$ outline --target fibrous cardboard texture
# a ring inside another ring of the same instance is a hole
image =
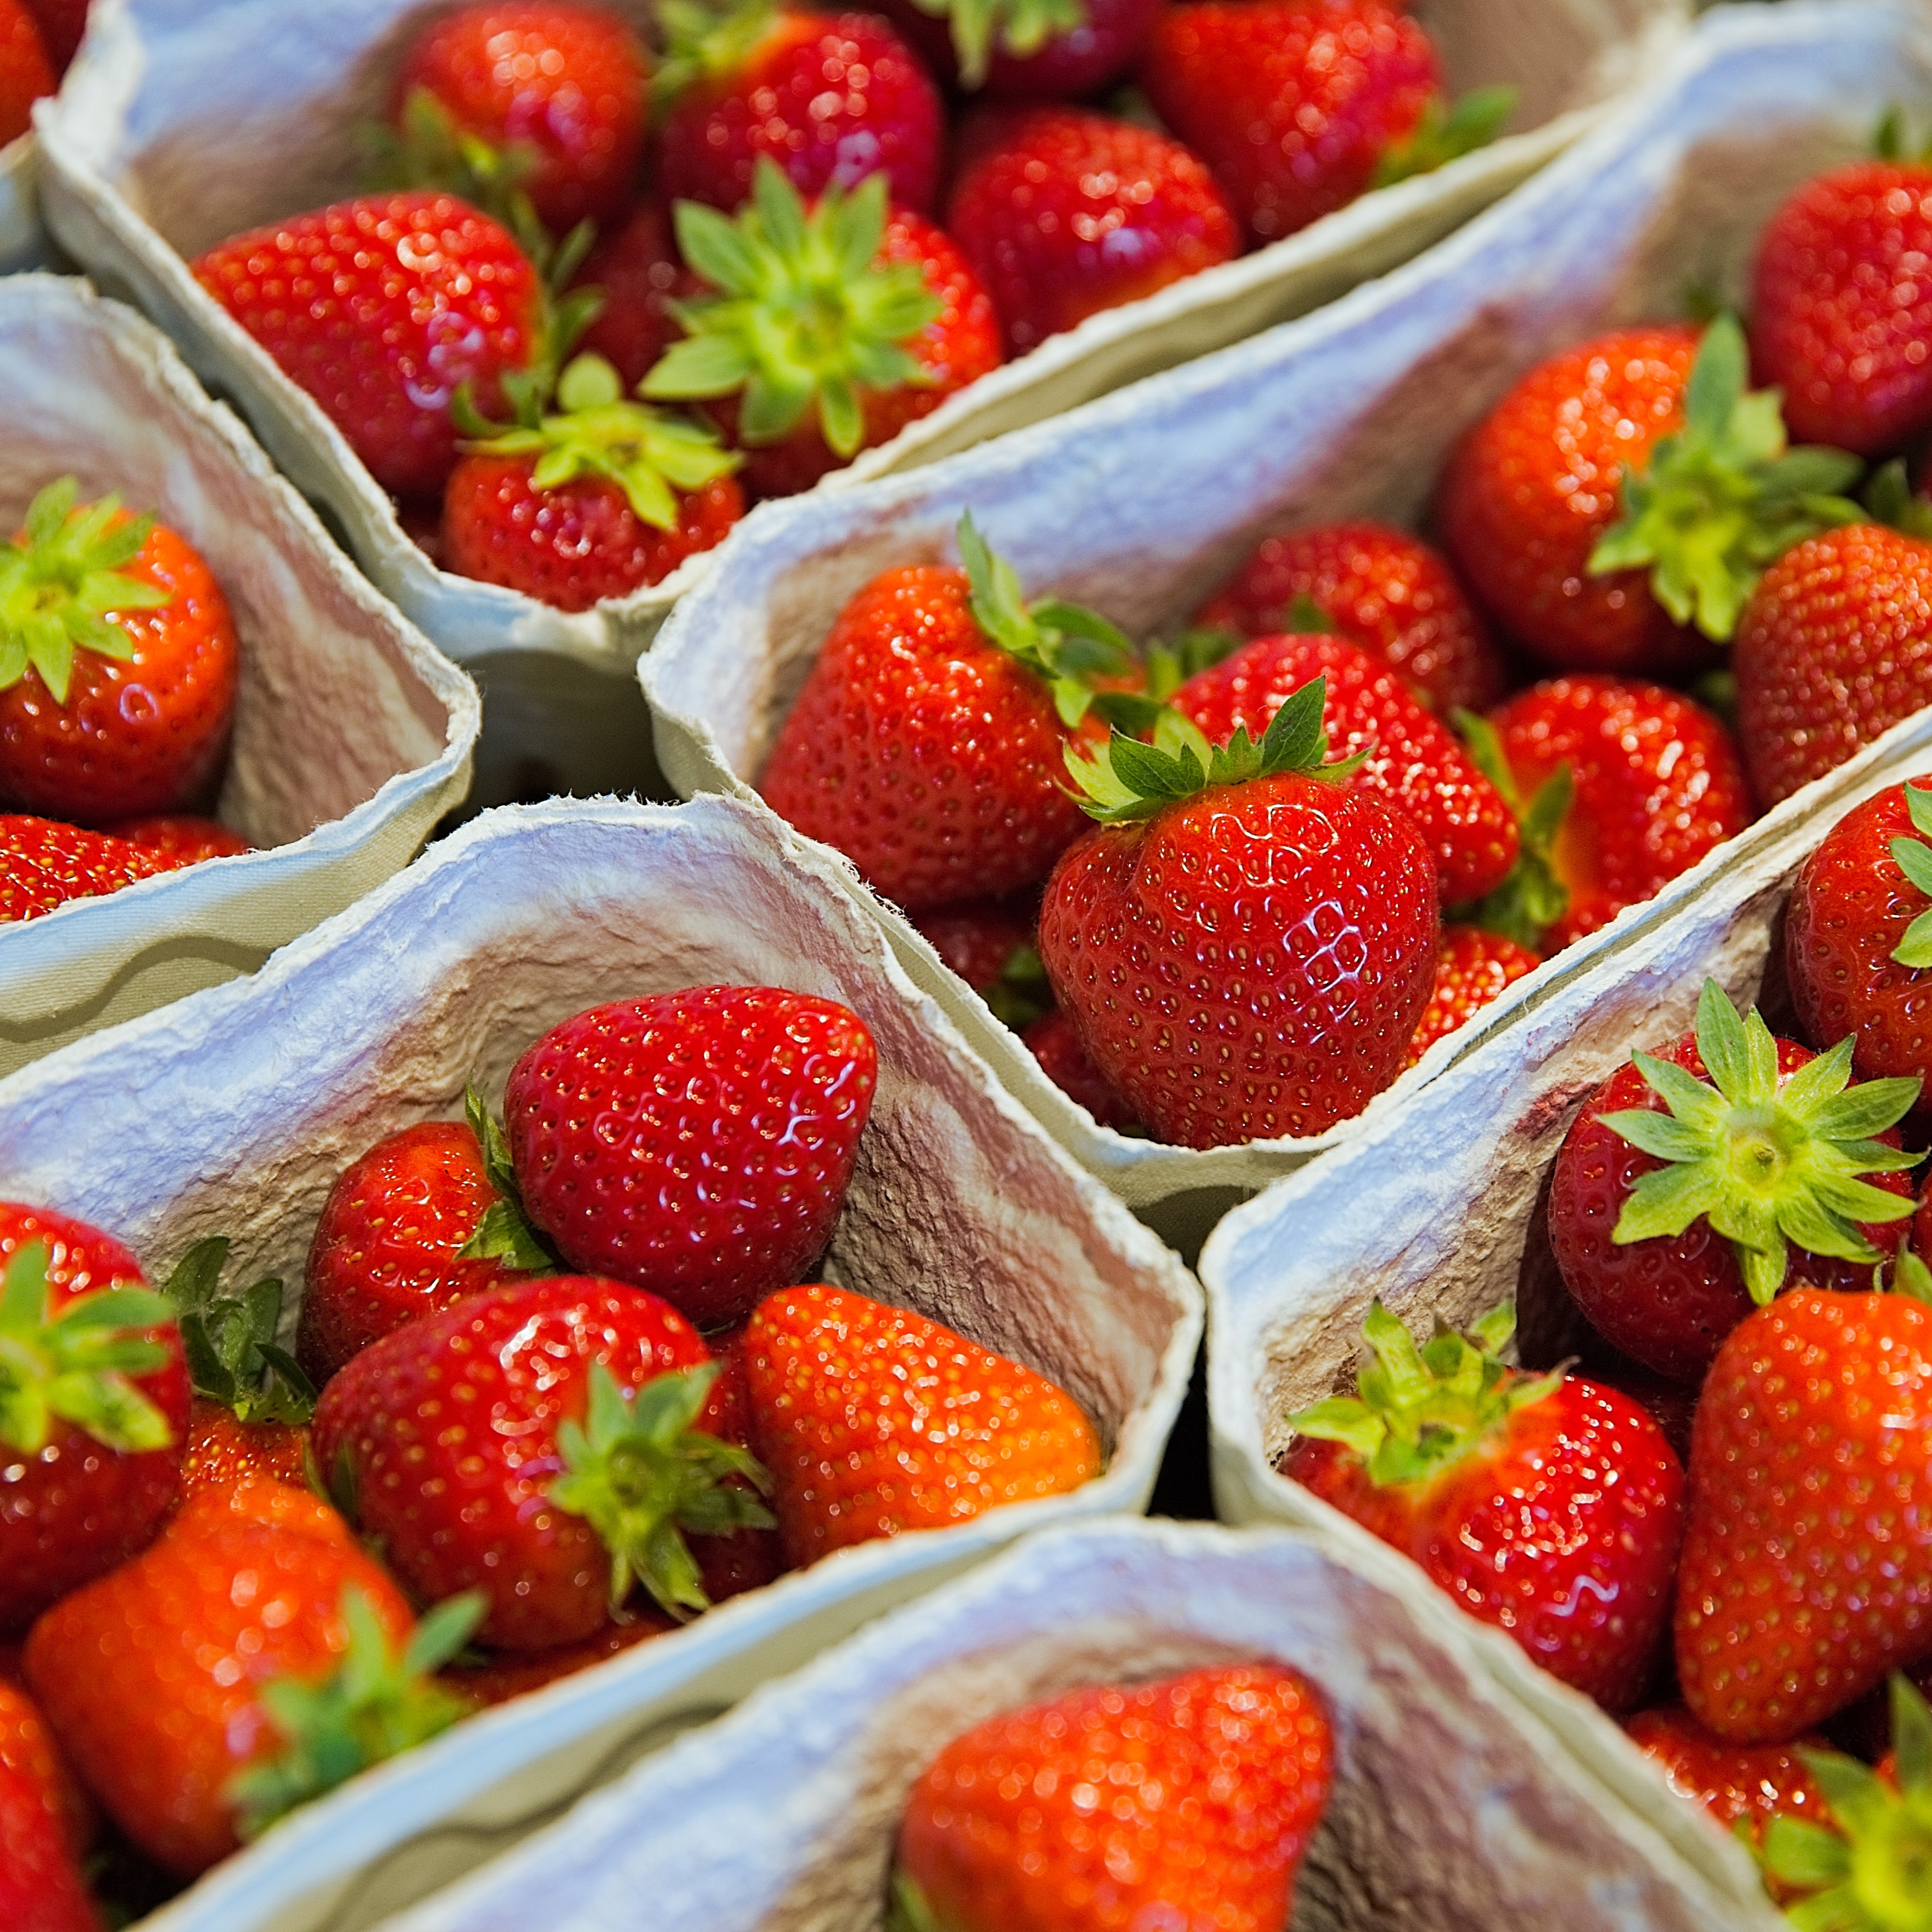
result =
[[[230,235],[356,191],[358,127],[380,114],[397,62],[433,7],[424,0],[338,0],[309,8],[264,0],[98,0],[88,40],[57,101],[40,109],[46,219],[56,236],[106,289],[128,294],[176,338],[194,367],[239,404],[290,478],[335,515],[363,567],[439,643],[484,679],[491,701],[477,796],[492,803],[542,782],[579,790],[648,786],[656,778],[632,668],[679,596],[709,572],[708,556],[692,560],[664,584],[580,614],[555,611],[508,590],[438,572],[404,533],[390,503],[321,412],[194,282],[184,260]],[[1529,19],[1514,0],[1437,0],[1420,8],[1456,88],[1500,81],[1519,86],[1518,133],[1433,175],[1378,193],[1258,254],[1100,318],[980,385],[866,464],[868,472],[922,461],[1047,415],[1315,306],[1432,242],[1544,163],[1587,125],[1597,104],[1639,80],[1682,26],[1684,0],[1540,0]],[[613,0],[620,10],[642,19],[646,0]]]
[[[881,1925],[896,1832],[911,1785],[945,1742],[998,1713],[1095,1684],[1133,1682],[1234,1660],[1275,1660],[1303,1672],[1324,1696],[1335,1737],[1336,1778],[1324,1820],[1299,1873],[1293,1932],[1544,1932],[1559,1924],[1578,1932],[1770,1932],[1779,1924],[1744,1856],[1654,1777],[1622,1791],[1602,1784],[1496,1682],[1478,1655],[1498,1640],[1367,1562],[1302,1535],[1120,1522],[1045,1533],[866,1632],[644,1765],[532,1840],[435,1900],[385,1924],[384,1932],[872,1932]]]
[[[1096,1421],[1110,1457],[1105,1474],[1071,1496],[1012,1506],[962,1526],[857,1547],[710,1612],[693,1626],[478,1718],[302,1813],[147,1922],[152,1932],[355,1932],[466,1868],[664,1738],[1037,1524],[1145,1508],[1200,1332],[1198,1289],[1180,1263],[1046,1138],[896,968],[875,930],[805,845],[727,800],[679,808],[563,802],[485,814],[346,914],[280,954],[260,974],[55,1055],[0,1084],[0,1196],[45,1204],[110,1229],[158,1271],[203,1234],[229,1235],[236,1280],[281,1275],[291,1334],[310,1234],[336,1176],[379,1138],[422,1119],[459,1115],[466,1080],[496,1105],[512,1061],[551,1024],[598,1002],[704,983],[777,983],[843,1001],[866,1020],[880,1053],[877,1096],[825,1273],[857,1292],[920,1310],[1068,1388]]]
[[[210,402],[166,339],[130,310],[96,297],[84,283],[38,274],[0,279],[0,528],[14,530],[37,490],[64,474],[77,477],[84,500],[118,490],[131,510],[154,512],[201,553],[228,599],[242,649],[233,745],[218,807],[223,820],[264,850],[171,874],[23,922],[0,925],[0,1072],[76,1037],[260,965],[272,950],[346,906],[407,863],[440,817],[463,798],[479,720],[475,687],[358,574],[230,412]]]
[[[1611,326],[1679,314],[1691,290],[1740,297],[1759,226],[1785,194],[1818,169],[1862,152],[1888,104],[1932,111],[1932,22],[1919,7],[1828,0],[1823,4],[1719,9],[1694,30],[1657,86],[1506,200],[1418,260],[1321,312],[925,471],[769,507],[735,536],[639,667],[666,775],[685,795],[716,789],[749,799],[773,741],[841,605],[881,569],[956,556],[953,529],[963,511],[1014,564],[1030,595],[1055,594],[1096,605],[1135,636],[1172,634],[1268,532],[1360,516],[1425,526],[1435,479],[1454,442],[1535,363]],[[1429,1082],[1634,934],[1675,916],[1750,847],[1816,804],[1814,787],[1601,933],[1562,952],[1431,1052],[1357,1118],[1317,1137],[1198,1152],[1159,1146],[1103,1130],[1043,1076],[1030,1055],[895,910],[845,876],[884,925],[903,962],[1058,1140],[1179,1244],[1197,1239],[1230,1204],[1368,1126],[1399,1116]]]

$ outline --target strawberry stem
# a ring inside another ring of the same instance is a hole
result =
[[[1402,140],[1390,146],[1380,158],[1371,181],[1371,188],[1381,188],[1438,169],[1449,162],[1490,144],[1498,137],[1516,106],[1520,94],[1516,88],[1502,84],[1473,89],[1450,105],[1439,94],[1431,98],[1414,129]]]
[[[176,1316],[194,1393],[230,1408],[244,1424],[277,1422],[299,1426],[309,1421],[317,1393],[308,1376],[275,1341],[284,1293],[280,1278],[262,1278],[233,1297],[217,1293],[230,1245],[227,1238],[216,1236],[194,1244],[176,1264],[162,1290]]]
[[[1021,59],[1037,53],[1050,39],[1076,31],[1086,23],[1088,13],[1079,0],[914,0],[921,11],[933,17],[950,20],[952,44],[958,60],[959,84],[970,92],[983,85],[996,37],[999,50]]]
[[[487,1178],[496,1195],[467,1241],[458,1252],[458,1259],[502,1259],[516,1269],[535,1276],[557,1272],[560,1262],[528,1219],[505,1135],[474,1086],[465,1086],[465,1116],[476,1138]]]

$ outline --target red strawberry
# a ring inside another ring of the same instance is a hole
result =
[[[0,813],[0,923],[38,917],[73,900],[102,896],[170,869],[157,856],[122,840],[59,822]]]
[[[674,37],[671,71],[683,87],[661,126],[658,185],[667,200],[689,199],[730,212],[752,194],[756,162],[772,160],[802,195],[814,197],[833,185],[850,191],[876,171],[884,171],[895,206],[929,214],[938,188],[944,130],[940,95],[911,49],[876,14],[778,10],[754,0]]]
[[[0,0],[0,146],[6,145],[30,131],[32,103],[55,92],[57,75],[33,14],[20,0]]]
[[[1160,0],[892,0],[886,10],[937,76],[969,90],[982,86],[994,96],[1064,99],[1092,97],[1130,69],[1160,10]]]
[[[1334,1743],[1320,1696],[1301,1676],[1269,1664],[1216,1666],[1130,1688],[1082,1689],[988,1720],[948,1742],[914,1784],[898,1831],[894,1876],[895,1924],[945,1928],[944,1932],[1112,1932],[1114,1928],[1215,1928],[1215,1932],[1274,1932],[1287,1924],[1298,1864],[1323,1814],[1333,1772]]]
[[[615,221],[626,206],[646,136],[647,52],[625,20],[606,8],[557,0],[482,0],[442,16],[417,40],[398,74],[392,92],[392,119],[404,125],[410,97],[421,89],[438,104],[450,128],[499,151],[521,152],[530,166],[519,184],[542,223],[560,235],[587,217],[603,225]]]
[[[1008,354],[1018,356],[1097,312],[1134,301],[1235,255],[1239,233],[1221,190],[1197,156],[1178,142],[1138,125],[1070,106],[1041,106],[1004,122],[960,171],[948,200],[946,224],[997,308]]]
[[[230,239],[196,260],[192,270],[218,302],[321,407],[381,485],[402,496],[440,491],[455,461],[458,434],[449,404],[466,384],[485,415],[502,408],[500,379],[532,362],[542,332],[542,292],[536,271],[502,226],[448,194],[412,190],[346,201]]]
[[[101,1932],[103,1923],[41,1789],[29,1775],[0,1759],[0,1922],[11,1932]]]
[[[86,30],[89,0],[26,0],[26,10],[35,20],[48,58],[56,75],[64,75],[81,42]]]
[[[1715,981],[1705,982],[1695,1033],[1657,1057],[1640,1053],[1594,1092],[1570,1128],[1556,1162],[1549,1202],[1550,1239],[1567,1289],[1596,1330],[1629,1357],[1672,1378],[1696,1384],[1726,1336],[1758,1305],[1796,1283],[1866,1288],[1876,1264],[1902,1242],[1912,1204],[1895,1126],[1917,1097],[1917,1081],[1850,1082],[1851,1041],[1822,1055],[1773,1036],[1754,1010],[1742,1021]]]
[[[83,1223],[47,1210],[0,1202],[0,1450],[8,1460],[0,1466],[0,1634],[20,1632],[46,1606],[139,1550],[155,1532],[174,1497],[190,1396],[172,1308],[146,1288],[138,1263],[117,1241]]]
[[[0,554],[0,794],[33,813],[95,823],[188,806],[214,781],[227,749],[237,687],[238,646],[226,601],[201,557],[171,530],[124,513],[116,496],[76,507],[77,484],[70,476],[44,488],[33,500],[22,534]]]
[[[1764,574],[1739,622],[1732,659],[1737,680],[1738,732],[1754,790],[1767,808],[1847,760],[1892,727],[1932,702],[1932,544],[1873,524],[1828,531],[1791,550]]]
[[[1034,942],[1037,907],[1008,900],[988,898],[970,901],[917,913],[910,921],[937,951],[943,963],[979,994],[1005,1024],[1022,1030],[1039,1018],[1052,1000]]]
[[[493,1706],[542,1689],[551,1683],[617,1656],[638,1644],[672,1633],[682,1628],[676,1621],[652,1610],[632,1610],[626,1622],[610,1624],[588,1639],[538,1652],[504,1652],[482,1661],[459,1659],[445,1670],[441,1681],[459,1696],[484,1706]]]
[[[1094,1065],[1160,1138],[1196,1147],[1316,1133],[1355,1113],[1395,1077],[1430,995],[1439,934],[1436,866],[1420,833],[1378,799],[1324,773],[1323,687],[1318,679],[1280,708],[1260,747],[1239,733],[1228,749],[1210,752],[1196,729],[1170,711],[1154,747],[1118,736],[1080,777],[1103,822],[1068,850],[1049,880],[1042,908],[1039,946],[1053,987]]]
[[[166,814],[120,820],[106,828],[110,835],[141,848],[143,851],[170,863],[169,869],[176,869],[212,859],[241,855],[256,849],[243,836],[214,820],[190,814]]]
[[[94,1804],[63,1756],[37,1705],[21,1685],[0,1677],[0,1773],[24,1775],[33,1782],[52,1815],[69,1855],[76,1860],[84,1858],[98,1834],[100,1822]]]
[[[1102,1457],[1094,1426],[1072,1397],[1039,1375],[910,1310],[888,1306],[835,1287],[815,1284],[780,1291],[759,1304],[737,1346],[747,1379],[754,1444],[771,1474],[774,1505],[788,1562],[802,1568],[840,1548],[916,1529],[945,1528],[1011,1502],[1070,1492],[1100,1473]]]
[[[1376,1301],[1364,1328],[1376,1361],[1360,1376],[1358,1398],[1332,1398],[1288,1419],[1303,1438],[1283,1462],[1282,1472],[1408,1556],[1473,1616],[1504,1629],[1544,1669],[1615,1711],[1641,1701],[1666,1628],[1684,1510],[1684,1472],[1654,1418],[1621,1393],[1562,1372],[1533,1378],[1504,1366],[1498,1353],[1514,1330],[1514,1310],[1506,1304],[1476,1325],[1467,1342],[1445,1330],[1419,1351],[1405,1327]]]
[[[1758,574],[1789,545],[1857,511],[1827,493],[1846,487],[1858,471],[1855,458],[1815,448],[1788,452],[1772,395],[1746,393],[1746,350],[1736,322],[1721,316],[1700,338],[1682,325],[1612,332],[1550,360],[1526,374],[1456,448],[1440,481],[1436,509],[1449,552],[1464,580],[1526,651],[1562,669],[1676,675],[1696,668],[1731,632]]]
[[[677,253],[668,208],[659,199],[649,196],[636,205],[622,224],[601,238],[586,255],[572,283],[572,290],[595,289],[601,293],[603,304],[578,338],[579,348],[602,356],[616,368],[626,390],[635,390],[680,332],[671,312],[672,302],[701,293],[704,284],[683,268]]]
[[[726,1479],[760,1473],[742,1448],[716,1435],[715,1368],[702,1339],[669,1304],[641,1290],[591,1277],[565,1276],[485,1292],[409,1324],[368,1347],[332,1380],[316,1407],[313,1433],[319,1464],[355,1506],[362,1534],[379,1540],[392,1570],[422,1602],[479,1589],[490,1599],[481,1640],[512,1650],[540,1650],[592,1636],[621,1609],[637,1581],[673,1615],[706,1606],[709,1599],[685,1533],[718,1537],[769,1523],[754,1494]]]
[[[1048,1078],[1102,1126],[1124,1133],[1144,1138],[1145,1132],[1132,1110],[1093,1065],[1066,1014],[1055,1007],[1024,1027],[1022,1038]]]
[[[770,1290],[799,1279],[826,1247],[842,1209],[878,1082],[877,1049],[859,1016],[836,1003],[779,988],[700,987],[593,1008],[562,1022],[530,1048],[511,1071],[504,1103],[508,1148],[528,1216],[571,1264],[645,1285],[709,1327],[730,1322]]]
[[[1324,728],[1342,756],[1365,760],[1350,784],[1377,796],[1415,824],[1436,859],[1441,897],[1448,904],[1479,898],[1501,886],[1517,860],[1518,826],[1508,806],[1446,726],[1429,715],[1396,672],[1366,651],[1337,637],[1293,633],[1255,640],[1214,666],[1197,673],[1174,692],[1171,701],[1216,745],[1225,745],[1238,727],[1258,742],[1282,704],[1313,678],[1325,681]]]
[[[241,1483],[274,1482],[300,1489],[308,1482],[308,1428],[300,1424],[273,1420],[244,1422],[224,1403],[198,1396],[194,1401],[187,1428],[180,1488],[184,1500],[206,1491],[228,1490]]]
[[[1502,658],[1443,557],[1419,539],[1385,526],[1366,522],[1327,526],[1264,539],[1230,584],[1199,608],[1193,622],[1252,638],[1295,628],[1301,599],[1314,607],[1309,626],[1346,638],[1390,664],[1407,680],[1424,706],[1446,718],[1454,709],[1484,710],[1502,698],[1508,680]]]
[[[1432,991],[1411,1043],[1403,1070],[1416,1064],[1436,1041],[1462,1028],[1514,982],[1542,963],[1537,955],[1508,938],[1469,925],[1450,925],[1443,930]]]
[[[692,267],[719,292],[677,308],[689,338],[673,344],[643,384],[641,394],[656,400],[707,400],[730,439],[748,451],[746,482],[760,496],[796,493],[866,448],[882,444],[1000,361],[991,301],[952,240],[917,214],[886,208],[884,176],[869,176],[850,196],[830,189],[808,214],[776,166],[760,162],[753,200],[733,223],[702,206],[680,202],[675,211],[680,247]]]

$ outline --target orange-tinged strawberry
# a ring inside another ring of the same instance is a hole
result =
[[[194,1402],[187,1430],[180,1486],[184,1498],[208,1489],[225,1489],[244,1481],[268,1480],[298,1487],[307,1481],[305,1454],[308,1432],[304,1425],[282,1422],[243,1422],[226,1404],[199,1396]]]
[[[26,815],[0,814],[0,922],[37,918],[74,901],[104,896],[173,868],[160,857],[123,840],[61,822]]]
[[[23,1687],[0,1676],[0,1768],[28,1776],[34,1781],[56,1821],[70,1856],[77,1861],[86,1856],[99,1828],[96,1808],[61,1750],[39,1709]]]
[[[0,1759],[0,1922],[11,1932],[101,1932],[103,1921],[87,1892],[76,1864],[39,1785],[32,1778]]]
[[[1470,925],[1451,925],[1444,927],[1437,958],[1435,984],[1411,1044],[1403,1070],[1415,1064],[1434,1042],[1463,1027],[1510,985],[1542,963],[1538,955],[1508,938]]]

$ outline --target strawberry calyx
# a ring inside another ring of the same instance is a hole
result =
[[[1040,52],[1048,40],[1084,26],[1088,12],[1080,0],[914,0],[921,11],[933,17],[948,20],[962,86],[971,91],[984,84],[996,36],[999,50],[1016,58],[1025,58]]]
[[[1498,136],[1517,104],[1519,90],[1504,84],[1474,88],[1450,104],[1440,95],[1432,96],[1417,124],[1406,137],[1384,152],[1371,178],[1371,188],[1379,188],[1438,170],[1446,164],[1492,143]]]
[[[651,88],[652,117],[659,124],[692,88],[704,82],[726,80],[746,70],[757,49],[770,34],[779,16],[776,0],[740,0],[723,6],[704,4],[704,0],[662,0],[655,14],[664,44],[662,56],[652,71]]]
[[[896,1870],[892,1876],[884,1932],[949,1932],[949,1929],[937,1916],[918,1884],[903,1870]]]
[[[486,1177],[496,1196],[457,1256],[461,1260],[505,1260],[511,1267],[535,1276],[557,1272],[561,1263],[530,1221],[514,1170],[506,1135],[473,1086],[465,1087],[465,1117],[476,1138]]]
[[[134,643],[110,618],[114,613],[163,608],[175,602],[176,592],[127,574],[122,567],[134,560],[154,526],[153,517],[129,517],[116,493],[86,506],[77,506],[78,481],[70,475],[48,484],[35,496],[27,512],[23,534],[0,550],[0,692],[11,688],[32,669],[37,671],[56,705],[66,705],[77,650],[126,662],[134,656]]]
[[[1888,843],[1891,854],[1912,887],[1932,901],[1932,844],[1925,842],[1932,837],[1932,790],[1908,782],[1903,790],[1912,829],[1920,837],[1896,837]],[[1916,970],[1932,966],[1932,904],[1912,920],[1889,956],[1896,962]]]
[[[252,1840],[299,1806],[343,1784],[360,1772],[412,1749],[472,1713],[474,1703],[434,1679],[433,1674],[460,1653],[484,1618],[488,1602],[482,1592],[470,1591],[439,1604],[422,1618],[400,1652],[393,1647],[364,1592],[350,1583],[341,1594],[340,1613],[348,1633],[348,1646],[332,1670],[319,1681],[284,1676],[264,1684],[257,1700],[283,1740],[281,1748],[248,1766],[231,1780],[224,1795],[236,1808],[238,1834]]]
[[[998,979],[982,991],[982,996],[994,1016],[1015,1032],[1020,1031],[1048,1012],[1054,1004],[1042,957],[1035,945],[1023,943],[1015,946],[1002,965]]]
[[[218,1235],[195,1242],[178,1260],[161,1291],[175,1312],[194,1392],[231,1409],[243,1424],[272,1423],[302,1425],[309,1421],[318,1393],[304,1370],[275,1340],[283,1304],[284,1284],[279,1278],[264,1277],[233,1296],[217,1292],[231,1244]]]
[[[1451,719],[1473,762],[1504,801],[1519,827],[1519,856],[1502,883],[1480,901],[1450,910],[1444,917],[1451,922],[1474,925],[1540,953],[1546,933],[1568,910],[1570,895],[1554,864],[1555,843],[1574,800],[1574,781],[1568,761],[1561,764],[1526,802],[1523,799],[1493,724],[1478,715],[1457,709]]]
[[[850,193],[829,187],[808,213],[796,188],[767,156],[759,157],[751,199],[733,219],[699,203],[680,200],[673,208],[678,242],[686,262],[722,292],[718,296],[670,305],[687,337],[672,344],[644,380],[640,393],[654,400],[713,399],[742,394],[737,434],[749,446],[777,442],[791,433],[814,407],[824,442],[842,459],[856,455],[865,436],[860,391],[928,386],[932,380],[908,346],[941,314],[944,304],[913,263],[874,264],[888,219],[886,175],[874,172]]]
[[[1677,623],[1694,622],[1711,639],[1727,641],[1760,574],[1790,548],[1826,530],[1865,520],[1865,512],[1844,494],[1864,468],[1857,456],[1821,446],[1789,447],[1778,389],[1748,390],[1748,354],[1743,331],[1732,315],[1718,316],[1706,326],[1685,388],[1684,428],[1655,442],[1642,470],[1625,470],[1620,486],[1621,519],[1598,540],[1587,565],[1591,575],[1646,568],[1652,595]]]
[[[175,1438],[166,1416],[129,1379],[164,1366],[170,1358],[166,1346],[142,1332],[174,1325],[174,1310],[165,1297],[146,1288],[114,1287],[78,1297],[57,1309],[46,1278],[50,1254],[44,1240],[24,1242],[13,1254],[0,1280],[0,1442],[23,1455],[35,1455],[48,1444],[56,1420],[70,1424],[108,1448],[129,1454],[165,1448]]]
[[[1694,1037],[1709,1079],[1640,1051],[1631,1060],[1669,1111],[1632,1108],[1601,1115],[1604,1126],[1665,1165],[1636,1179],[1611,1235],[1616,1245],[1680,1235],[1700,1216],[1730,1243],[1753,1302],[1768,1304],[1784,1282],[1790,1243],[1814,1253],[1874,1265],[1882,1258],[1855,1224],[1895,1221],[1912,1214],[1912,1202],[1872,1186],[1862,1174],[1909,1170],[1916,1158],[1874,1138],[1900,1120],[1917,1101],[1921,1082],[1898,1077],[1850,1085],[1855,1035],[1780,1078],[1777,1042],[1755,1007],[1742,1017],[1714,979],[1701,990]]]
[[[1862,493],[1862,500],[1871,520],[1922,542],[1932,541],[1932,501],[1912,491],[1904,458],[1892,458],[1875,470]]]
[[[776,1521],[754,1492],[726,1480],[737,1476],[766,1492],[771,1478],[750,1452],[694,1427],[723,1365],[712,1362],[655,1376],[634,1392],[625,1390],[602,1364],[591,1365],[584,1422],[566,1420],[556,1438],[568,1472],[550,1484],[546,1494],[561,1508],[586,1519],[608,1550],[611,1562],[610,1603],[614,1613],[639,1582],[666,1613],[680,1620],[710,1606],[684,1533],[716,1536],[748,1528],[770,1528]]]

